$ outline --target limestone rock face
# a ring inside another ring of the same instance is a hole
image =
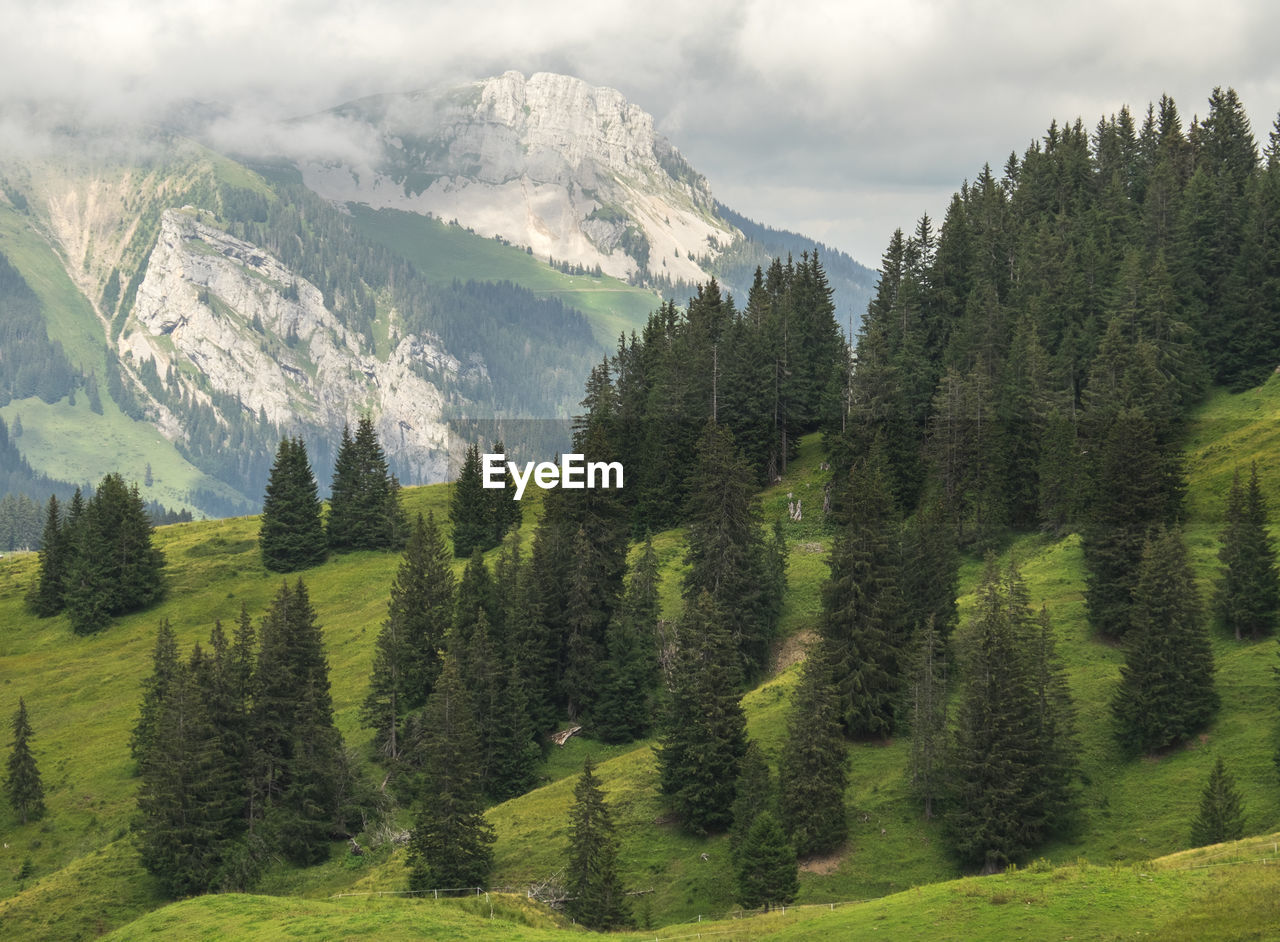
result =
[[[391,354],[383,360],[369,352],[324,305],[321,291],[260,248],[236,238],[200,220],[194,211],[169,209],[162,214],[160,230],[128,324],[119,342],[119,354],[126,367],[135,369],[152,357],[161,378],[172,370],[184,393],[212,403],[205,386],[238,399],[242,408],[286,429],[313,427],[334,435],[366,410],[373,415],[381,443],[408,483],[445,479],[447,468],[448,430],[442,420],[443,392],[420,373],[459,376],[465,371],[457,359],[445,353],[436,337],[413,335],[394,336]],[[161,408],[160,430],[175,440],[183,431]]]
[[[612,89],[591,86],[579,79],[554,73],[509,73],[448,91],[382,96],[351,103],[325,117],[345,123],[353,141],[363,141],[364,158],[300,159],[299,167],[308,186],[327,198],[434,215],[530,248],[536,255],[579,264],[625,278],[642,269],[653,275],[693,281],[708,277],[696,258],[715,254],[739,234],[716,215],[709,185],[654,128],[653,117]]]

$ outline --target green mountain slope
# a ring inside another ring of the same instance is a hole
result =
[[[1043,850],[1054,871],[933,885],[962,875],[945,852],[938,823],[924,820],[906,790],[907,739],[850,746],[849,844],[829,859],[808,862],[801,881],[801,904],[888,898],[806,919],[804,909],[769,919],[779,938],[811,938],[878,927],[908,938],[1006,938],[1018,927],[1031,939],[1078,918],[1092,920],[1080,938],[1125,937],[1140,928],[1160,937],[1195,937],[1193,917],[1246,932],[1270,917],[1271,871],[1241,867],[1152,876],[1146,861],[1184,849],[1203,783],[1217,755],[1226,759],[1244,797],[1247,834],[1269,834],[1280,821],[1280,792],[1274,762],[1276,644],[1213,639],[1223,708],[1209,730],[1192,745],[1156,759],[1126,760],[1112,742],[1107,704],[1117,680],[1121,651],[1092,639],[1083,617],[1083,575],[1077,538],[1023,536],[1004,555],[1020,562],[1034,603],[1048,605],[1080,715],[1085,781],[1077,829]],[[215,617],[230,623],[243,603],[259,616],[280,584],[257,560],[255,517],[164,527],[157,540],[167,554],[170,591],[165,603],[91,638],[74,638],[62,618],[42,622],[26,614],[21,601],[36,568],[32,555],[0,559],[0,715],[11,716],[21,695],[29,707],[50,813],[45,821],[20,827],[5,809],[0,816],[0,938],[75,938],[123,925],[161,904],[127,842],[135,789],[126,746],[158,619],[169,617],[184,651],[206,638]],[[671,937],[680,935],[678,923],[735,909],[724,837],[696,840],[678,831],[658,798],[651,743],[613,748],[576,738],[549,756],[544,787],[489,811],[498,835],[495,885],[516,888],[553,875],[562,865],[573,776],[592,753],[619,826],[625,882],[643,892],[636,909]],[[403,852],[364,833],[367,856],[353,859],[336,844],[332,861],[303,871],[280,864],[268,873],[259,891],[295,900],[232,897],[195,901],[189,915],[155,914],[122,937],[181,922],[238,935],[247,921],[315,917],[321,935],[331,912],[335,933],[380,930],[390,937],[422,907],[374,899],[328,904],[318,900],[340,892],[387,893],[405,889]],[[1207,594],[1215,571],[1222,496],[1234,466],[1268,452],[1280,417],[1280,378],[1238,396],[1213,394],[1196,413],[1189,435],[1189,539],[1202,591]],[[326,639],[338,726],[363,763],[370,737],[356,719],[397,558],[366,553],[339,557],[305,575]],[[790,579],[779,673],[743,698],[751,733],[775,758],[784,736],[788,695],[798,673],[791,663],[817,618],[828,541],[812,510],[804,523],[789,525]],[[763,494],[768,517],[785,505],[789,491],[814,509],[824,478],[817,441],[809,438],[785,480]],[[663,604],[669,614],[678,606],[684,537],[673,530],[654,539],[664,573]],[[408,507],[446,517],[448,487],[408,489]],[[459,938],[483,938],[483,928],[454,913],[448,932]],[[1280,472],[1264,467],[1263,484],[1273,507],[1280,506]],[[962,592],[971,591],[981,563],[971,558],[962,573]],[[1096,866],[1065,868],[1082,857]]]
[[[150,463],[155,483],[145,497],[175,508],[199,509],[193,493],[203,489],[235,503],[250,499],[192,465],[152,424],[138,422],[123,414],[101,382],[102,415],[91,412],[84,394],[72,405],[68,397],[50,405],[35,397],[13,401],[0,410],[10,427],[17,416],[22,416],[26,433],[17,444],[33,467],[54,479],[75,483],[98,482],[105,470],[117,470],[129,479],[142,481],[146,466]],[[23,275],[41,303],[50,339],[61,343],[72,365],[85,374],[105,375],[106,326],[67,274],[63,260],[23,214],[0,202],[0,249]]]
[[[390,209],[375,210],[362,204],[352,203],[347,205],[357,228],[366,236],[408,259],[430,282],[447,283],[455,280],[508,281],[526,288],[539,297],[552,297],[583,312],[591,324],[598,343],[611,350],[620,334],[641,329],[659,299],[651,292],[607,276],[565,274],[522,250],[501,241],[483,238],[465,229],[413,213]]]

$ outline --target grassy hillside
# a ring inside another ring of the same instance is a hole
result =
[[[375,210],[361,204],[348,204],[357,228],[365,235],[407,258],[431,281],[511,281],[541,296],[554,298],[581,311],[590,322],[598,342],[611,350],[619,335],[641,327],[660,301],[653,293],[610,277],[570,276],[548,266],[545,259],[536,258],[521,249],[418,214],[389,209]]]
[[[1280,917],[1280,869],[1273,834],[1264,839],[1219,846],[1137,865],[1094,866],[1087,863],[1057,867],[1041,861],[1025,871],[920,886],[876,900],[794,906],[782,911],[668,925],[660,929],[616,934],[621,938],[664,940],[823,940],[837,938],[901,938],[930,942],[949,940],[1008,940],[1111,939],[1214,940],[1266,939]],[[130,924],[108,938],[124,940],[158,935],[168,939],[274,939],[305,923],[308,935],[331,938],[502,940],[528,942],[589,936],[557,926],[555,918],[531,906],[523,897],[496,894],[453,900],[424,900],[362,896],[323,900],[237,895],[203,897],[168,906]]]
[[[726,938],[820,938],[877,930],[912,938],[1046,938],[1079,920],[1078,938],[1128,938],[1140,929],[1160,938],[1249,938],[1249,927],[1274,924],[1276,870],[1249,863],[1182,872],[1174,866],[1203,860],[1205,851],[1152,865],[1151,860],[1184,848],[1201,789],[1216,756],[1224,756],[1245,798],[1247,833],[1270,834],[1280,821],[1280,788],[1274,768],[1276,642],[1237,643],[1217,633],[1214,642],[1223,707],[1216,721],[1197,742],[1157,759],[1126,760],[1111,742],[1107,704],[1117,681],[1122,652],[1091,637],[1084,618],[1079,540],[1025,536],[1005,552],[1021,564],[1034,601],[1048,606],[1079,710],[1085,781],[1077,829],[1042,851],[1046,862],[1023,874],[944,883],[962,875],[945,852],[938,823],[923,820],[905,785],[908,740],[850,746],[849,845],[828,859],[806,862],[800,904],[878,900],[831,910],[806,909],[714,927]],[[170,617],[184,651],[206,637],[214,619],[233,620],[242,602],[260,616],[281,581],[261,568],[256,549],[256,517],[164,527],[157,537],[168,558],[169,598],[153,611],[121,620],[97,638],[74,638],[61,618],[42,622],[24,613],[21,599],[36,569],[32,556],[0,559],[0,718],[12,715],[19,696],[27,698],[51,813],[46,821],[21,827],[0,808],[0,938],[76,938],[124,925],[161,904],[127,841],[135,788],[126,747],[159,618]],[[625,881],[639,891],[636,910],[667,938],[680,937],[688,921],[734,910],[725,839],[694,840],[677,829],[657,795],[652,743],[613,748],[576,738],[552,753],[543,771],[548,784],[489,812],[498,835],[495,885],[517,888],[562,867],[573,776],[592,753],[619,826]],[[259,892],[289,898],[233,897],[203,899],[158,911],[121,932],[128,938],[190,926],[192,937],[269,935],[286,920],[315,919],[317,935],[396,937],[439,917],[438,938],[548,938],[556,923],[508,902],[497,906],[493,924],[478,902],[435,906],[377,896],[327,901],[334,893],[391,893],[405,888],[403,854],[384,845],[357,859],[336,845],[332,861],[304,871],[281,865],[269,872]],[[823,473],[816,440],[808,440],[785,482],[763,493],[767,515],[778,513],[790,493],[804,502],[806,520],[789,526],[790,580],[778,674],[743,698],[751,732],[775,758],[785,737],[787,700],[804,640],[816,623],[829,540],[819,524]],[[363,552],[338,558],[305,574],[326,637],[338,724],[352,749],[365,758],[369,737],[356,718],[397,557]],[[1189,438],[1189,540],[1205,594],[1214,574],[1221,501],[1235,464],[1271,453],[1280,414],[1280,378],[1240,396],[1213,395],[1198,413]],[[663,605],[669,614],[678,608],[684,537],[675,530],[654,537],[664,574]],[[448,487],[406,490],[408,507],[446,517]],[[1263,466],[1263,483],[1275,513],[1280,513],[1280,470]],[[971,558],[961,576],[969,592],[981,562]],[[1255,842],[1238,854],[1257,858],[1265,848]],[[17,879],[28,858],[31,875]],[[1208,924],[1219,936],[1198,934]]]

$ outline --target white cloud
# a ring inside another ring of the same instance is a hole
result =
[[[313,113],[353,97],[484,77],[508,69],[566,71],[619,90],[648,111],[728,204],[762,221],[808,231],[874,265],[893,227],[909,227],[923,210],[940,216],[949,193],[987,161],[999,166],[1011,150],[1021,152],[1052,120],[1082,117],[1088,127],[1126,102],[1138,111],[1164,91],[1174,96],[1188,121],[1215,85],[1233,85],[1252,112],[1256,137],[1263,141],[1280,102],[1280,74],[1272,47],[1280,29],[1280,7],[1241,0],[1119,3],[1100,0],[1044,6],[1022,2],[909,0],[897,4],[766,0],[689,2],[481,2],[208,0],[184,4],[146,0],[0,1],[0,95],[9,100],[63,98],[103,121],[150,118],[178,99],[225,103],[224,139],[251,141],[264,120]],[[305,132],[326,146],[364,147],[335,127],[311,123]]]

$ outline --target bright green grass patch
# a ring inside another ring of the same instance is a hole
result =
[[[509,281],[522,286],[540,296],[551,297],[584,313],[591,325],[598,343],[611,350],[620,335],[642,328],[650,313],[658,307],[659,299],[652,293],[611,277],[569,276],[550,267],[546,262],[519,249],[422,215],[390,209],[375,210],[360,204],[349,204],[354,224],[363,234],[407,258],[428,280],[447,283],[455,279],[490,282]]]
[[[20,272],[41,302],[50,340],[59,340],[72,365],[86,372],[93,369],[100,379],[105,375],[104,328],[91,306],[69,278],[60,259],[46,240],[33,230],[30,219],[18,213],[6,204],[0,204],[0,249]]]
[[[198,940],[263,940],[269,942],[283,938],[348,939],[430,939],[439,942],[486,939],[538,942],[563,938],[562,921],[522,898],[490,893],[476,898],[444,900],[399,899],[386,897],[310,900],[237,894],[201,897],[166,907],[129,924],[107,938],[124,942],[147,938]]]
[[[17,415],[23,418],[24,435],[15,442],[33,468],[55,479],[96,486],[106,471],[115,470],[128,482],[137,482],[144,500],[156,500],[173,509],[187,508],[199,512],[189,496],[197,489],[204,489],[238,501],[249,498],[208,475],[184,459],[152,424],[134,421],[120,411],[103,392],[103,415],[90,411],[86,395],[79,395],[73,407],[66,398],[52,405],[34,397],[9,403],[0,413],[11,428]],[[142,487],[148,463],[152,469],[153,486]]]
[[[913,887],[881,898],[797,905],[765,914],[736,912],[718,919],[693,919],[655,929],[611,934],[622,939],[803,940],[882,938],[932,942],[1028,940],[1186,940],[1271,939],[1280,916],[1280,873],[1275,854],[1242,856],[1233,865],[1190,869],[1191,862],[1175,858],[1142,866],[1097,866],[1086,863],[1057,868],[1041,862],[1026,870]],[[363,896],[326,900],[285,899],[237,894],[199,898],[174,904],[137,919],[109,938],[270,939],[285,937],[460,940],[550,940],[585,936],[548,911],[522,897],[493,894],[450,900]]]

